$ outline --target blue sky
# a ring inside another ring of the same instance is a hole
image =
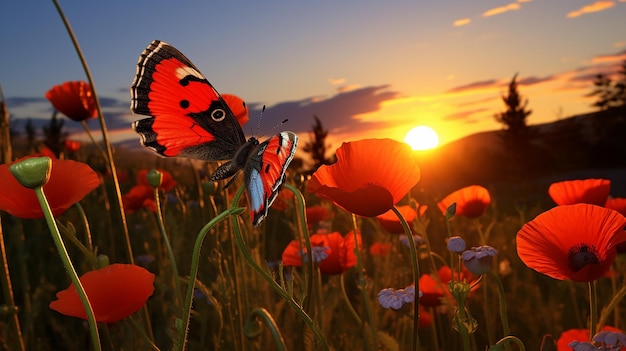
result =
[[[249,131],[256,132],[259,106],[268,105],[258,134],[269,131],[279,120],[290,119],[284,128],[294,130],[306,139],[315,113],[331,132],[331,143],[335,148],[343,141],[369,137],[390,137],[401,140],[411,127],[424,124],[436,129],[443,143],[480,131],[500,129],[492,116],[504,108],[500,98],[512,76],[518,72],[521,93],[530,99],[530,125],[591,111],[591,100],[583,96],[591,90],[593,76],[599,72],[614,73],[626,55],[626,1],[557,0],[511,1],[319,1],[313,2],[259,1],[113,1],[89,2],[59,1],[74,30],[94,76],[98,93],[105,103],[105,116],[117,142],[137,138],[129,128],[130,122],[141,117],[130,115],[128,90],[134,76],[138,56],[153,39],[165,40],[186,54],[221,93],[236,93],[252,107]],[[71,42],[51,1],[5,1],[0,4],[0,40],[3,44],[0,80],[10,113],[18,125],[26,118],[49,118],[52,108],[43,96],[48,89],[65,81],[86,79]],[[70,121],[65,124],[81,138],[80,129]]]

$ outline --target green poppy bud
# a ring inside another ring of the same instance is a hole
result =
[[[12,174],[18,181],[21,185],[27,188],[34,189],[38,187],[41,187],[47,183],[50,177],[52,166],[52,159],[46,155],[42,157],[34,157],[25,159],[22,161],[14,164],[9,167],[9,169]]]

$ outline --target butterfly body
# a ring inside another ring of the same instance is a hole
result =
[[[227,161],[216,169],[210,180],[230,179],[227,186],[232,183],[241,169],[243,171],[253,225],[258,225],[265,217],[271,204],[284,184],[286,170],[296,151],[298,138],[295,133],[287,131],[277,134],[262,142],[253,137],[246,140],[238,118],[223,98],[191,62],[178,50],[166,43],[155,40],[140,54],[135,78],[131,87],[131,111],[151,117],[133,122],[132,127],[139,134],[142,145],[165,157],[188,157],[208,161]]]

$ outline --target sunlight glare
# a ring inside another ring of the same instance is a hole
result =
[[[431,127],[425,126],[418,126],[411,129],[406,135],[404,139],[404,142],[410,145],[413,150],[426,150],[434,148],[438,146],[439,142],[439,138],[437,134]]]

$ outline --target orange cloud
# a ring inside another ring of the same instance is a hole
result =
[[[468,18],[463,18],[455,21],[453,23],[454,26],[461,26],[469,24],[472,21]]]
[[[337,85],[345,83],[346,79],[344,78],[334,78],[330,77],[332,78],[328,78],[328,82],[332,85]]]
[[[593,57],[592,62],[595,63],[600,63],[611,62],[622,61],[622,60],[626,59],[626,50],[623,51],[615,54],[599,55]]]
[[[521,9],[519,3],[512,3],[507,5],[499,7],[493,8],[484,12],[482,15],[484,17],[488,17],[504,13],[510,11],[517,10]]]
[[[591,4],[586,5],[577,10],[569,12],[566,17],[569,18],[575,18],[581,16],[585,14],[597,12],[605,10],[615,6],[614,1],[597,1]]]

